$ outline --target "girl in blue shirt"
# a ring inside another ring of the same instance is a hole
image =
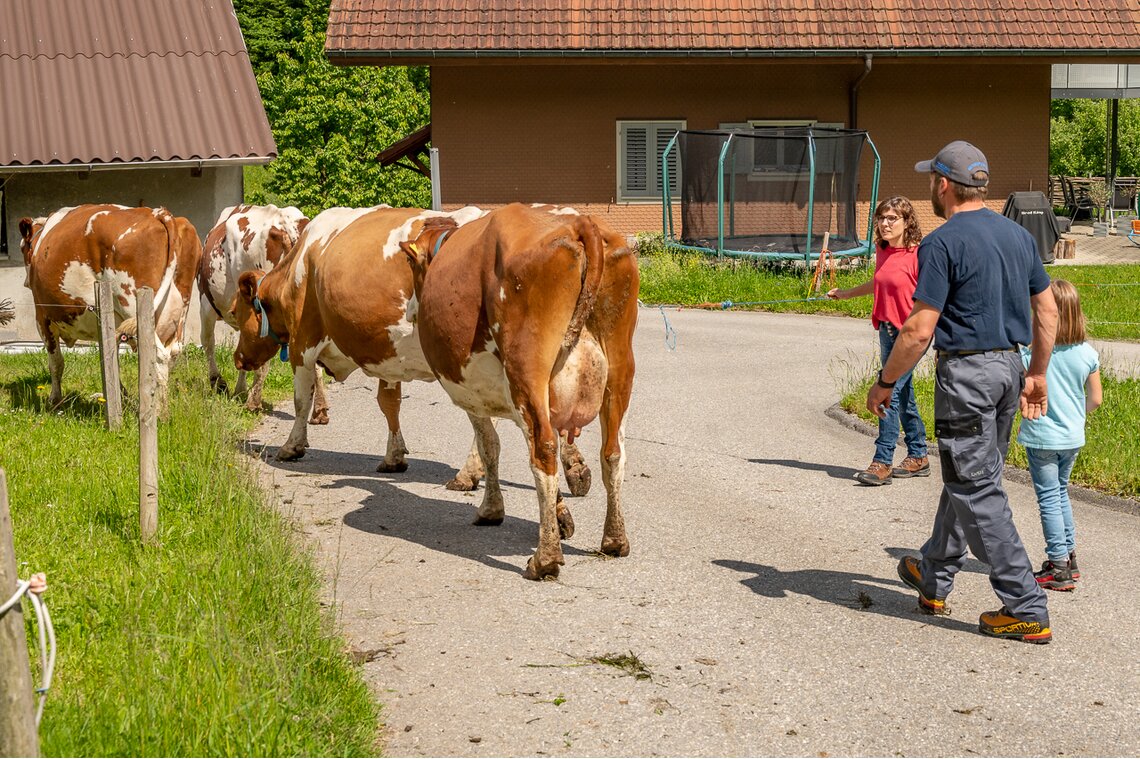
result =
[[[1048,396],[1046,413],[1036,420],[1022,420],[1018,440],[1026,449],[1030,472],[1037,497],[1048,557],[1035,577],[1042,587],[1053,590],[1072,591],[1080,574],[1076,563],[1074,522],[1068,490],[1069,477],[1078,454],[1085,443],[1085,417],[1102,403],[1098,353],[1086,340],[1086,321],[1081,309],[1076,288],[1066,280],[1055,280],[1050,284],[1058,309],[1058,325],[1055,345],[1046,374]],[[1028,348],[1022,348],[1022,354],[1027,366],[1031,355]]]

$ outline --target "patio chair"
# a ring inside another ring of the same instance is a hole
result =
[[[1072,179],[1062,176],[1061,180],[1063,184],[1068,215],[1073,221],[1079,220],[1082,211],[1090,220],[1093,215],[1093,205],[1087,194],[1087,187],[1074,183]]]
[[[1140,219],[1134,219],[1131,223],[1131,230],[1126,237],[1130,240],[1129,241],[1138,246],[1140,246]]]

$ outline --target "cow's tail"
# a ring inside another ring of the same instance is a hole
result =
[[[156,314],[160,312],[164,303],[175,280],[179,250],[181,243],[178,226],[174,217],[169,210],[163,206],[155,210],[155,215],[165,228],[167,236],[166,261],[163,277],[158,290],[154,296],[154,305]]]
[[[582,277],[581,287],[574,311],[563,340],[562,347],[565,351],[570,351],[576,345],[586,321],[594,308],[603,272],[604,254],[603,237],[590,216],[578,215],[572,223],[577,237],[582,244],[586,259]]]

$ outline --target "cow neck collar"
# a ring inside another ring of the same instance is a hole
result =
[[[455,229],[446,229],[440,236],[435,243],[430,260],[435,258],[438,254],[441,247],[444,241]]]
[[[255,313],[258,314],[260,327],[259,332],[259,337],[271,337],[281,347],[280,360],[284,361],[288,359],[288,347],[287,342],[283,341],[274,331],[270,325],[268,316],[260,299],[259,294],[260,285],[266,275],[264,273],[258,280],[252,302],[252,306]]]

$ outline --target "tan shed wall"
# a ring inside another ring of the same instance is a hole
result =
[[[617,202],[617,121],[622,120],[684,120],[688,129],[714,129],[721,123],[760,119],[813,119],[823,122],[848,122],[849,87],[863,70],[861,59],[838,62],[747,62],[728,64],[435,66],[432,71],[433,145],[440,150],[442,195],[446,207],[469,204],[491,207],[514,201],[560,203],[605,216],[624,233],[661,229],[661,203]],[[1009,192],[1047,187],[1050,73],[1049,64],[987,58],[953,61],[878,58],[859,91],[859,127],[867,130],[883,158],[879,198],[901,193],[915,200],[926,230],[937,224],[929,203],[928,179],[913,172],[914,162],[929,158],[951,139],[968,139],[988,154],[993,178],[990,196],[998,211]],[[867,158],[860,194],[869,196],[871,160]]]

